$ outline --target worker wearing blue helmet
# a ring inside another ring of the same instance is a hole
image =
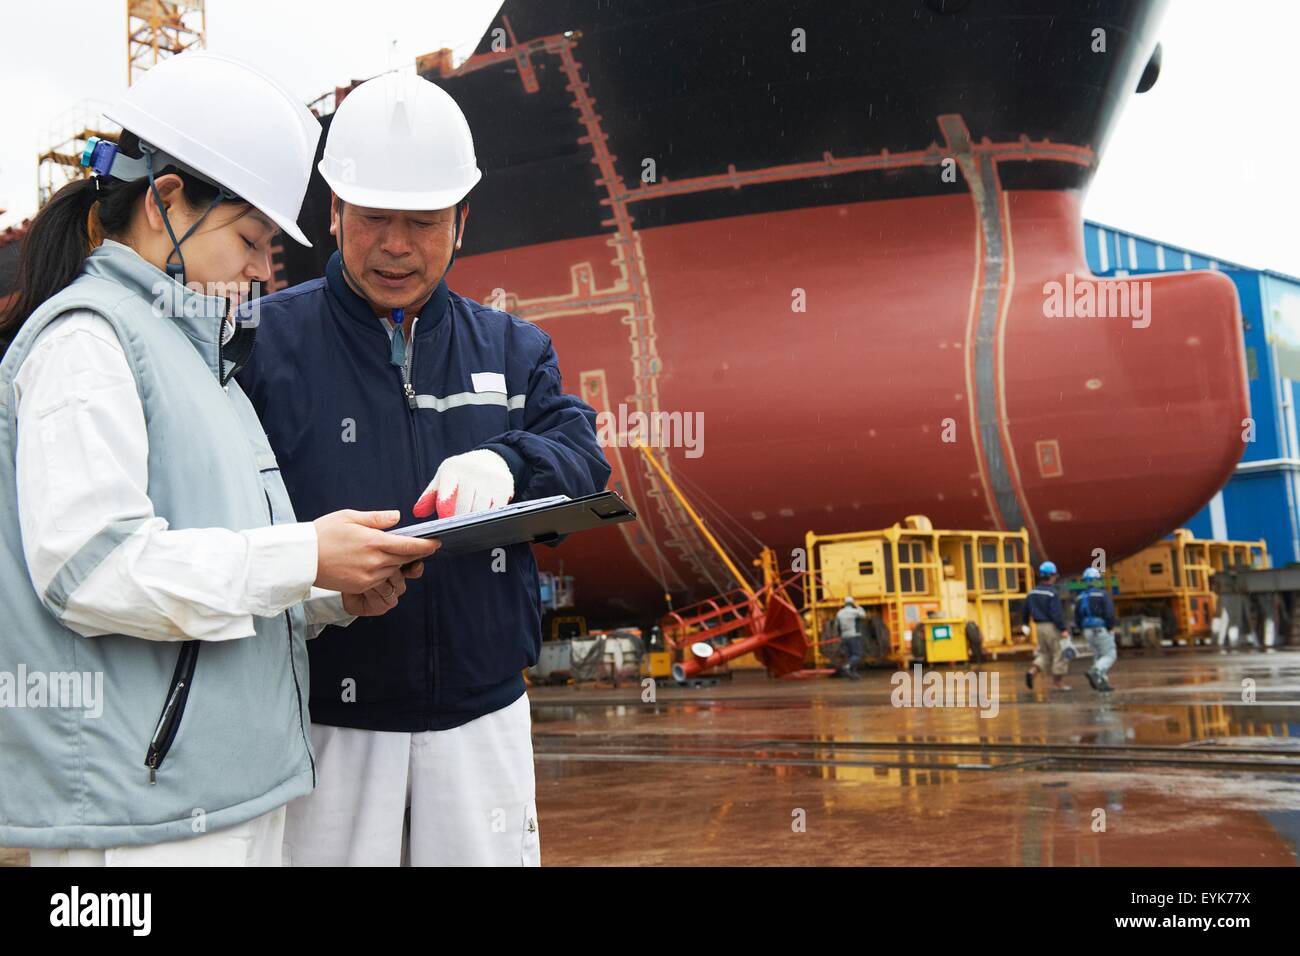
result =
[[[1109,692],[1112,688],[1107,679],[1107,673],[1117,659],[1116,644],[1112,629],[1116,622],[1115,608],[1110,593],[1100,585],[1101,573],[1097,568],[1089,567],[1083,573],[1082,578],[1087,588],[1077,598],[1074,609],[1075,624],[1081,630],[1093,653],[1093,665],[1085,674],[1094,691]]]
[[[1029,592],[1022,609],[1022,631],[1027,636],[1030,632],[1030,620],[1034,622],[1037,638],[1037,648],[1034,660],[1026,674],[1026,685],[1033,690],[1036,674],[1050,669],[1053,690],[1070,690],[1063,680],[1070,667],[1065,655],[1067,630],[1062,602],[1054,587],[1058,576],[1057,566],[1052,561],[1044,561],[1038,568],[1039,584]]]

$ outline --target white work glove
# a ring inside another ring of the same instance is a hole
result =
[[[435,509],[439,518],[471,513],[505,505],[512,499],[514,491],[514,481],[509,466],[502,456],[488,449],[479,449],[445,459],[440,465],[434,477],[413,508],[413,515],[421,518],[431,516]]]

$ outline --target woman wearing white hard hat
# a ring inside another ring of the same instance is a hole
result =
[[[0,329],[7,346],[0,369],[0,610],[0,845],[32,848],[32,864],[279,863],[285,803],[313,789],[316,768],[308,737],[305,640],[322,626],[389,610],[435,545],[383,533],[397,512],[338,512],[297,524],[264,432],[233,374],[251,350],[252,314],[248,292],[270,276],[269,245],[278,227],[305,244],[296,222],[320,129],[315,117],[275,82],[235,59],[193,51],[155,65],[106,116],[124,128],[119,142],[92,141],[81,161],[94,175],[65,187],[37,214],[25,241],[16,297]]]

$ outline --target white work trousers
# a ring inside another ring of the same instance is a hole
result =
[[[284,852],[285,866],[540,866],[540,855],[529,703],[525,693],[512,704],[453,729],[412,733],[375,731],[311,724],[318,782],[315,791],[288,804]]]
[[[30,866],[118,867],[197,866],[281,866],[286,807],[281,807],[241,824],[186,839],[156,844],[102,849],[31,849]]]

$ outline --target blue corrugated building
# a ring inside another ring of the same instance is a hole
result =
[[[1255,424],[1254,441],[1249,442],[1231,481],[1185,525],[1199,537],[1246,540],[1265,539],[1274,567],[1300,561],[1300,456],[1294,400],[1300,375],[1300,279],[1274,272],[1257,270],[1086,221],[1084,228],[1087,260],[1094,274],[1110,277],[1143,273],[1210,269],[1221,272],[1235,283],[1241,307],[1252,416]]]

